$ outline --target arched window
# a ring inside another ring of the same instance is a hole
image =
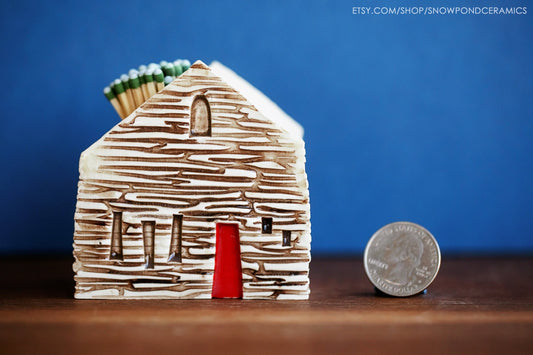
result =
[[[209,103],[207,99],[204,95],[199,95],[195,97],[191,107],[190,118],[191,116],[190,127],[190,136],[211,136],[211,112]]]

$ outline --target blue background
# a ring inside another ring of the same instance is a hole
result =
[[[242,0],[227,2],[181,1],[29,2],[25,1],[1,2],[0,24],[2,76],[0,150],[2,169],[0,184],[2,231],[0,235],[0,253],[71,252],[79,154],[119,121],[102,92],[103,87],[120,74],[141,64],[184,57],[209,63],[216,58],[256,86],[304,126],[312,209],[313,253],[361,253],[372,233],[383,225],[400,219],[422,224],[434,234],[445,252],[533,252],[533,28],[532,13],[524,16],[365,16],[352,14],[352,6],[398,5],[387,1],[285,1],[251,2]],[[527,5],[526,1],[466,1],[416,2],[405,0],[402,5]]]

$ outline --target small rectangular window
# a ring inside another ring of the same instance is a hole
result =
[[[262,234],[272,234],[272,227],[273,219],[270,217],[263,217],[262,220]]]
[[[154,250],[155,228],[155,221],[143,221],[142,226],[144,246],[145,256],[145,267],[150,269],[154,269],[154,257],[155,255]]]
[[[122,212],[113,212],[113,220],[111,237],[110,256],[110,260],[123,260],[123,254],[122,231]]]
[[[283,238],[282,243],[283,246],[291,246],[291,231],[286,231],[285,229],[282,233]]]
[[[182,260],[181,250],[182,242],[182,235],[183,215],[179,214],[173,216],[172,228],[171,233],[171,240],[170,244],[169,257],[168,262],[181,262]]]

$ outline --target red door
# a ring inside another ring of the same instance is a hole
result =
[[[230,223],[216,223],[216,249],[214,275],[212,293],[212,298],[242,298],[243,293],[242,288],[242,275],[240,249],[239,233],[238,224]]]

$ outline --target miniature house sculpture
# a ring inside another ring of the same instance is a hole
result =
[[[220,63],[212,63],[210,67],[198,60],[184,73],[148,100],[81,154],[74,238],[75,298],[176,298],[199,299],[222,298],[267,299],[307,299],[309,295],[310,229],[310,212],[308,186],[305,168],[305,153],[301,127],[261,93]]]

